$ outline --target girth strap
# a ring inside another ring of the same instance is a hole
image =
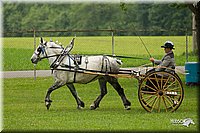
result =
[[[106,73],[109,71],[111,72],[111,64],[110,64],[110,61],[107,56],[103,56],[103,58],[102,58],[102,66],[101,66],[101,72],[103,72],[103,70],[105,66],[105,71]],[[104,62],[106,63],[104,64]],[[108,68],[109,67],[109,68]],[[109,69],[109,70],[108,70]]]

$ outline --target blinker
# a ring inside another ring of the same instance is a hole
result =
[[[40,46],[39,49],[42,53],[43,55],[45,52],[44,47]]]

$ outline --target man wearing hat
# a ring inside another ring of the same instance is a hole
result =
[[[174,50],[174,44],[170,41],[166,41],[163,46],[160,47],[163,48],[164,48],[165,53],[166,53],[161,60],[157,60],[152,57],[149,59],[150,61],[156,63],[154,64],[159,65],[159,68],[160,66],[162,71],[162,69],[167,67],[168,68],[175,69],[175,63],[174,54],[172,50],[173,48]]]

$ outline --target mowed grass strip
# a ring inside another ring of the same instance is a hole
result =
[[[100,54],[107,53],[111,53],[112,51],[112,40],[111,36],[89,36],[85,37],[81,36],[77,36],[75,40],[75,45],[73,49],[74,54],[75,53],[90,53],[92,52],[93,54],[100,53]],[[141,36],[141,38],[144,43],[152,55],[162,55],[164,51],[160,50],[160,46],[164,44],[165,41],[170,40],[174,43],[175,47],[175,50],[177,55],[181,55],[185,50],[186,43],[185,42],[185,36]],[[115,54],[132,55],[148,55],[138,36],[115,36],[114,38],[115,50]],[[29,49],[33,50],[34,46],[34,38],[32,37],[19,37],[11,38],[7,37],[9,38],[2,38],[3,42],[3,48],[12,48],[25,49]],[[73,37],[74,36],[69,36],[67,37],[43,37],[45,41],[50,41],[51,38],[54,41],[58,40],[63,46],[67,46]],[[193,51],[192,50],[192,37],[189,37],[189,52]],[[36,37],[36,45],[39,45],[40,39],[40,37]]]
[[[32,70],[34,69],[33,65],[30,60],[33,53],[34,45],[33,47],[34,38],[3,38],[3,71],[28,70]],[[137,36],[115,36],[115,45],[114,50],[116,55],[132,56],[136,57],[147,58],[143,60],[139,59],[128,59],[120,58],[123,62],[123,67],[132,67],[139,66],[145,64],[150,63],[148,59],[149,56],[142,43]],[[166,40],[170,40],[174,42],[175,46],[175,57],[177,65],[184,65],[186,61],[184,53],[185,51],[185,36],[145,36],[141,37],[152,56],[156,58],[161,59],[165,52],[160,47]],[[110,36],[101,36],[99,37],[76,37],[75,41],[75,45],[71,53],[74,54],[112,54],[112,48],[111,43],[112,41]],[[68,45],[72,37],[44,37],[44,39],[48,41],[51,39],[54,41],[58,40],[64,47]],[[37,69],[49,69],[47,61],[38,62]],[[189,61],[197,61],[197,56],[190,54],[189,57]],[[39,36],[36,39],[36,45],[39,46]],[[191,46],[189,46],[189,52],[193,51]]]
[[[101,102],[100,107],[96,110],[89,110],[89,106],[97,97],[100,93],[98,83],[96,81],[85,85],[79,84],[75,84],[79,95],[85,103],[86,107],[82,110],[77,110],[75,101],[67,87],[63,87],[53,92],[51,96],[53,101],[50,110],[46,110],[44,103],[44,98],[46,94],[46,90],[53,84],[53,78],[49,77],[45,78],[37,78],[36,82],[32,78],[10,79],[4,79],[3,85],[4,89],[3,114],[4,131],[80,131],[198,131],[198,120],[197,101],[198,87],[192,87],[184,86],[185,92],[185,96],[181,105],[177,111],[173,113],[149,113],[144,110],[138,101],[137,92],[137,79],[119,79],[120,83],[125,90],[127,97],[132,103],[132,109],[128,111],[124,109],[123,105],[120,98],[114,89],[108,84],[108,93]],[[172,124],[170,120],[179,119],[179,120],[189,118],[194,119],[195,125],[190,125],[190,127],[185,127],[180,124]],[[182,79],[184,83],[184,79],[182,75]]]

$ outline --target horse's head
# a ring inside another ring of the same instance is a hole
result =
[[[32,63],[37,64],[38,62],[39,61],[44,58],[48,58],[48,57],[53,55],[60,54],[63,49],[64,49],[63,47],[51,41],[49,42],[44,41],[43,38],[41,38],[40,43],[36,50],[34,52],[31,58]]]

